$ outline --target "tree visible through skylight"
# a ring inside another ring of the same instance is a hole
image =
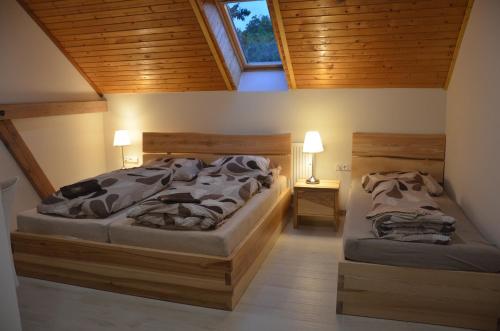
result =
[[[274,36],[272,25],[266,1],[262,0],[256,1],[232,2],[226,3],[226,8],[232,23],[245,58],[248,64],[277,64],[281,63],[280,57]]]

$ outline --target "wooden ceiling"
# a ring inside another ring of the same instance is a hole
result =
[[[472,4],[472,0],[267,0],[290,88],[381,87],[445,87],[453,66],[457,48]],[[233,89],[237,83],[228,79],[228,66],[214,39],[218,39],[207,26],[207,21],[200,9],[201,0],[18,0],[22,5],[95,89],[98,93],[217,90]]]
[[[271,0],[279,9],[279,13],[273,19],[282,21],[285,37],[284,56],[288,56],[288,71],[292,70],[297,88],[372,87],[445,87],[463,24],[473,1],[463,0]]]
[[[55,1],[39,0],[18,1],[32,16],[99,93],[173,91],[204,90],[224,90],[228,88],[219,68],[189,0],[59,0]]]

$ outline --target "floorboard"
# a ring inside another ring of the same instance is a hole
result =
[[[235,311],[230,312],[153,300],[21,277],[18,291],[23,327],[24,331],[95,330],[141,330],[196,331],[200,330],[243,331],[299,331],[309,330],[330,331],[340,330],[359,331],[363,330],[406,331],[441,331],[464,330],[453,328],[349,316],[335,314],[337,273],[337,265],[342,241],[341,236],[330,227],[314,226],[305,226],[295,229],[289,224],[241,300]]]

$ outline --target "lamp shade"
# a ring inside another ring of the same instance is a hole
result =
[[[318,131],[309,131],[307,132],[306,132],[304,141],[303,150],[306,153],[316,153],[323,152],[324,150],[322,142],[320,135]]]
[[[114,141],[113,145],[116,146],[127,146],[131,144],[131,141],[130,136],[128,130],[116,130],[114,136]]]

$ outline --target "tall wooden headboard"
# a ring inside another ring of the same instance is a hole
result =
[[[446,139],[444,134],[404,134],[382,133],[354,133],[352,147],[352,178],[360,177],[367,173],[379,171],[422,171],[430,173],[435,179],[442,183],[444,180],[444,168]]]
[[[223,155],[234,155],[238,154],[249,155],[260,155],[268,157],[271,161],[271,165],[279,165],[283,168],[281,174],[290,178],[291,172],[291,134],[267,135],[232,135],[197,133],[165,133],[143,132],[143,161],[146,162],[163,156],[170,155],[192,157],[196,157],[209,163]]]

